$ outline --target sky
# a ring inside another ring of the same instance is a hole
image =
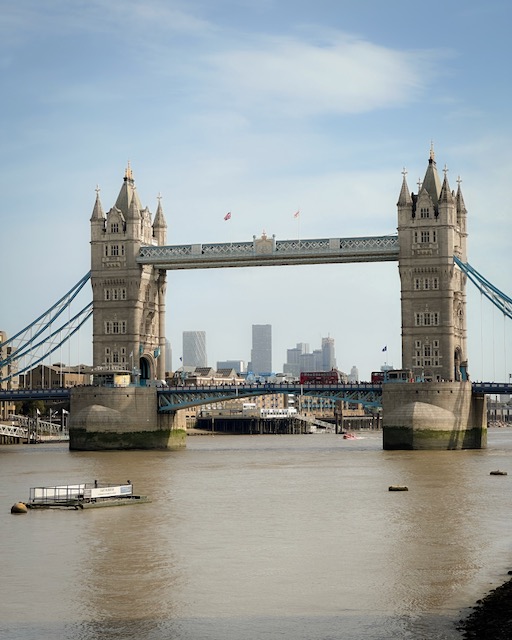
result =
[[[512,172],[512,98],[510,36],[512,5],[508,0],[474,0],[419,3],[402,0],[214,0],[0,0],[1,146],[0,163],[1,215],[0,328],[13,336],[59,299],[90,269],[90,219],[98,187],[105,212],[114,205],[129,161],[142,204],[155,213],[159,193],[168,226],[167,244],[248,241],[264,232],[278,240],[388,235],[396,233],[398,197],[405,167],[410,190],[425,173],[432,143],[440,175],[446,164],[451,189],[456,189],[459,175],[468,215],[468,262],[499,289],[512,296],[511,206],[509,183]],[[338,367],[347,373],[356,365],[362,380],[384,364],[401,367],[400,288],[397,263],[376,263],[168,272],[166,332],[173,349],[173,367],[178,369],[183,330],[206,330],[208,361],[213,367],[218,360],[250,360],[252,324],[272,324],[274,371],[281,371],[288,350],[301,341],[319,349],[322,337],[334,337]],[[512,326],[468,283],[468,348],[470,376],[476,380],[507,380],[512,372]],[[92,363],[91,323],[68,352],[70,363]]]

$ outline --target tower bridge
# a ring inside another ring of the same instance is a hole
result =
[[[183,445],[184,435],[176,409],[188,401],[148,386],[147,381],[165,378],[165,306],[167,270],[225,268],[337,263],[398,261],[401,288],[402,368],[411,370],[413,379],[423,382],[385,385],[382,389],[384,448],[435,448],[484,447],[486,443],[485,392],[471,386],[468,373],[466,310],[466,281],[475,277],[467,262],[467,212],[459,181],[456,192],[450,190],[446,170],[442,181],[438,175],[434,152],[431,148],[425,176],[416,194],[409,191],[404,170],[397,204],[398,214],[397,236],[281,240],[265,235],[241,242],[177,245],[167,245],[167,225],[160,199],[154,216],[141,204],[129,166],[116,202],[105,214],[98,191],[91,216],[91,282],[93,297],[93,366],[96,386],[73,389],[71,398],[70,447],[74,449],[165,448]],[[501,293],[502,311],[512,318],[512,301]],[[113,379],[126,386],[112,388]]]

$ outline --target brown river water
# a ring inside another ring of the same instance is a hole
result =
[[[480,597],[509,578],[506,573],[512,566],[512,428],[489,431],[487,450],[432,452],[383,452],[380,432],[362,434],[362,439],[346,440],[335,434],[189,437],[186,450],[173,452],[70,452],[65,444],[0,446],[0,639],[7,640],[436,640],[461,638],[455,624]],[[136,492],[151,496],[151,504],[93,510],[33,510],[23,515],[11,515],[10,508],[17,501],[28,500],[30,487],[92,481],[133,482]],[[410,491],[389,492],[389,485],[406,484]],[[489,475],[495,469],[508,470],[508,476]]]

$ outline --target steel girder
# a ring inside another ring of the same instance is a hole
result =
[[[271,394],[285,394],[289,395],[319,397],[376,407],[381,405],[381,385],[363,383],[359,385],[354,384],[324,385],[275,384],[255,385],[241,385],[210,387],[178,387],[170,389],[158,390],[158,412],[167,412],[207,404],[212,404],[225,401]]]

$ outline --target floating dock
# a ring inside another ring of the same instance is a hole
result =
[[[147,496],[135,495],[133,491],[133,485],[129,482],[125,484],[101,484],[94,480],[94,482],[31,488],[29,501],[25,503],[28,509],[48,509],[52,508],[85,509],[139,504],[152,502]]]

